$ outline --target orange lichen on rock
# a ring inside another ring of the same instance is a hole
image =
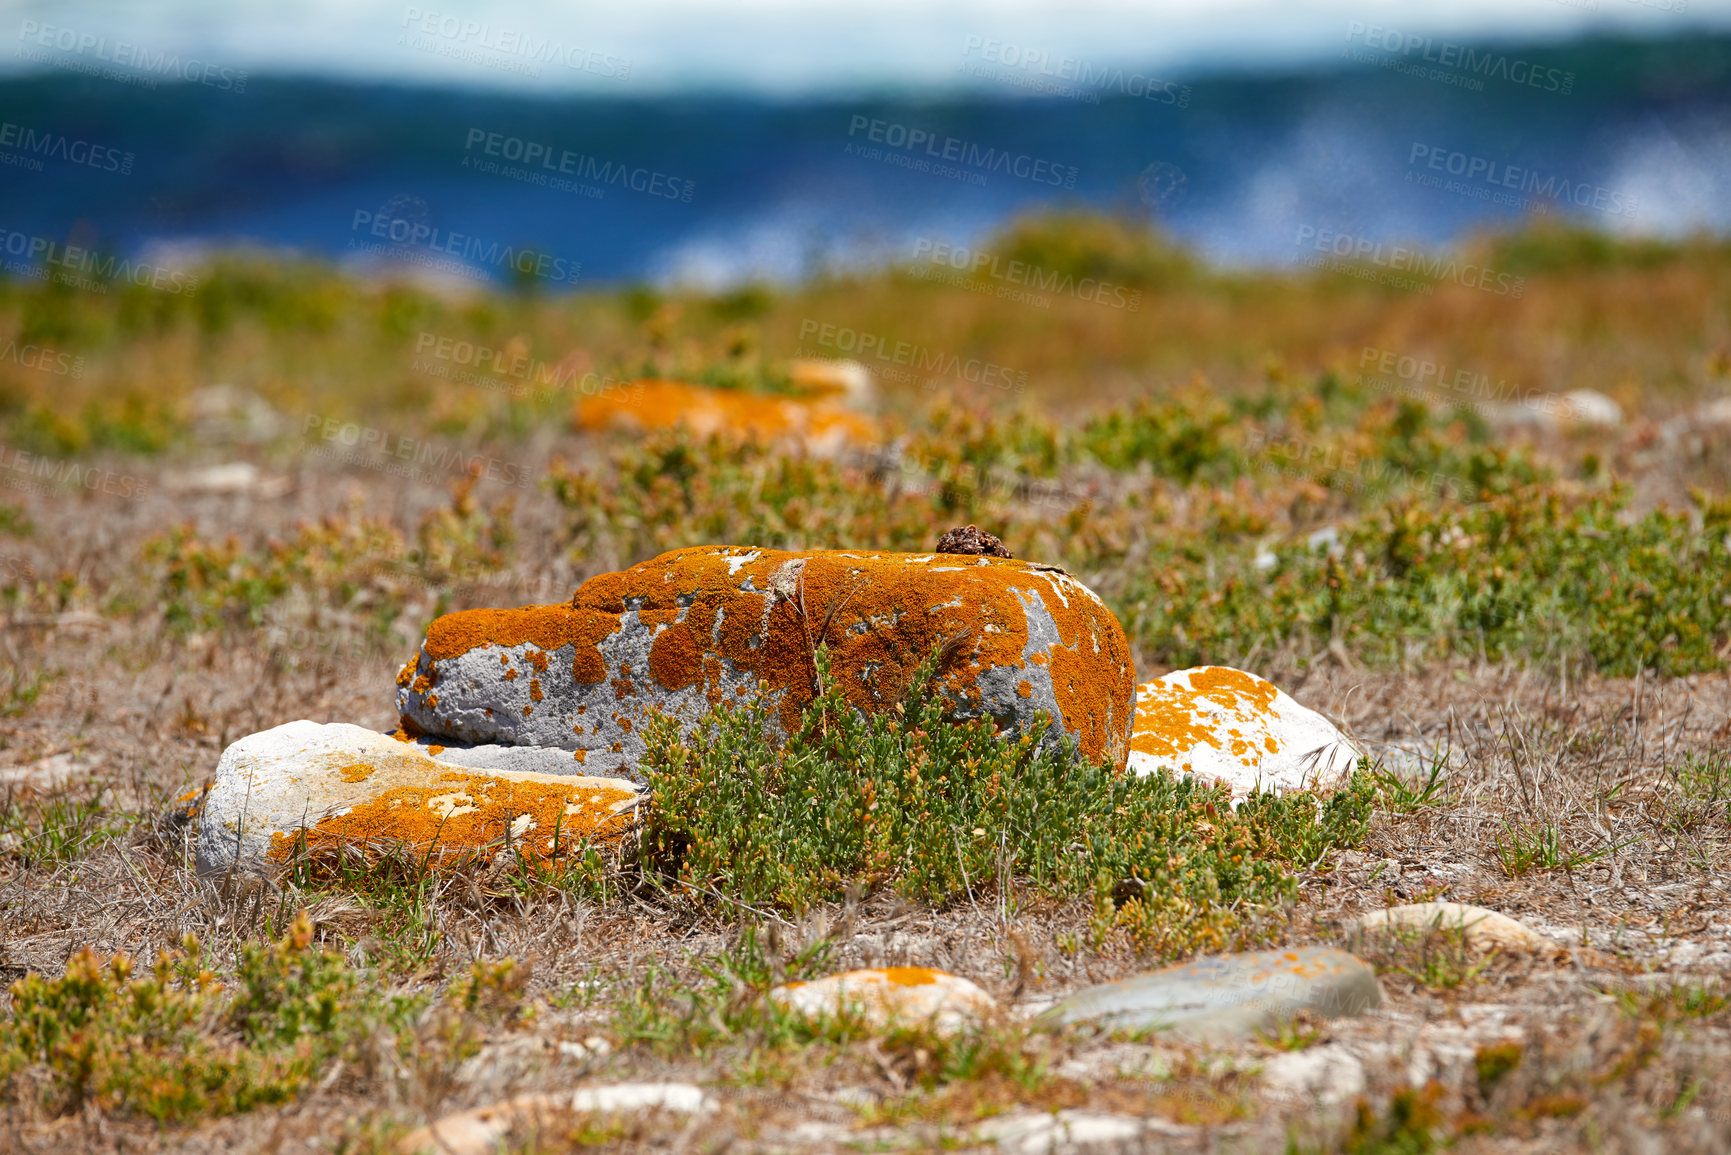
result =
[[[739,547],[700,547],[670,552],[627,570],[593,577],[564,605],[457,612],[434,621],[418,664],[424,675],[436,670],[447,713],[435,716],[432,698],[413,684],[399,695],[400,707],[425,730],[475,742],[582,745],[599,752],[608,745],[598,724],[592,737],[572,725],[575,715],[604,701],[583,687],[603,688],[615,738],[628,716],[638,732],[657,708],[693,722],[701,710],[733,697],[762,694],[782,732],[796,731],[816,688],[815,647],[827,645],[832,675],[850,705],[875,714],[902,699],[923,660],[940,653],[937,684],[953,720],[983,719],[1019,733],[1042,710],[1076,739],[1085,756],[1125,764],[1136,681],[1127,641],[1118,622],[1090,590],[1057,568],[994,557],[842,551],[770,551]],[[544,652],[571,646],[575,687],[551,670],[538,681],[553,717],[522,729],[491,732],[478,716],[505,702],[520,710],[491,661],[443,666],[485,646],[508,650],[528,644]]]
[[[302,845],[308,850],[346,846],[401,845],[423,855],[433,850],[433,858],[494,847],[514,849],[526,857],[545,859],[567,852],[584,842],[614,838],[632,827],[635,811],[626,808],[636,793],[580,778],[533,780],[451,769],[427,785],[399,786],[382,792],[300,831],[274,833],[267,857],[276,862],[288,861]]]
[[[569,645],[574,647],[574,671],[579,682],[591,683],[601,681],[599,671],[605,669],[597,646],[619,628],[615,617],[576,612],[564,604],[503,610],[481,609],[441,615],[429,626],[422,651],[435,661],[464,654],[479,645],[510,647],[528,643],[548,652]],[[596,671],[597,677],[585,677],[588,671]]]
[[[1057,643],[1036,653],[1048,663],[1057,707],[1089,758],[1112,757],[1121,764],[1126,753],[1128,715],[1136,681],[1122,628],[1092,593],[1060,570],[1014,560],[846,551],[793,552],[701,547],[663,554],[632,569],[591,578],[574,594],[572,606],[621,613],[628,601],[643,612],[689,605],[688,622],[721,619],[719,644],[704,646],[780,695],[780,722],[794,730],[814,691],[812,649],[826,619],[832,671],[851,703],[870,712],[894,705],[922,660],[947,641],[954,650],[939,679],[954,703],[978,705],[977,676],[994,669],[1027,670],[1030,635],[1026,616],[1037,600],[1056,626]],[[681,655],[686,665],[667,664],[668,682],[701,673],[697,654]],[[693,641],[709,636],[694,629]]]
[[[1192,673],[1190,687],[1163,681],[1143,685],[1137,698],[1131,750],[1155,758],[1170,758],[1184,754],[1200,744],[1223,749],[1220,726],[1209,713],[1197,709],[1198,700],[1204,699],[1246,720],[1266,716],[1274,704],[1277,688],[1262,679],[1228,667],[1205,667]],[[1250,745],[1233,730],[1233,750],[1249,764]],[[1271,752],[1278,747],[1271,737],[1265,740]]]
[[[682,424],[700,437],[719,432],[743,433],[764,440],[797,440],[814,450],[833,452],[848,444],[870,444],[880,439],[880,430],[875,421],[830,399],[770,395],[657,379],[634,381],[620,396],[584,396],[578,401],[573,423],[579,430],[596,431],[614,429],[632,431],[669,429]]]
[[[900,966],[884,968],[883,973],[890,983],[905,986],[917,986],[937,983],[937,972],[923,967]]]

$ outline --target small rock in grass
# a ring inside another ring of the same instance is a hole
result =
[[[1415,931],[1437,928],[1462,931],[1468,944],[1476,949],[1526,953],[1553,951],[1557,945],[1513,918],[1483,907],[1449,902],[1428,902],[1399,906],[1365,915],[1350,925],[1360,933],[1386,932],[1396,928]]]
[[[1298,1051],[1282,1053],[1269,1060],[1263,1068],[1263,1087],[1270,1092],[1327,1105],[1348,1101],[1365,1091],[1367,1080],[1363,1064],[1345,1048],[1337,1045],[1317,1045]]]
[[[102,763],[101,755],[88,755],[71,752],[63,752],[20,765],[0,767],[0,789],[46,792],[61,788],[81,776],[85,777]]]
[[[1195,1128],[1174,1126],[1158,1120],[1145,1120],[1065,1108],[1056,1112],[1018,1113],[987,1121],[974,1129],[972,1138],[977,1142],[992,1142],[1001,1151],[1041,1155],[1057,1152],[1079,1152],[1097,1149],[1120,1152],[1128,1141],[1144,1138],[1152,1132],[1166,1135],[1191,1133]]]
[[[1044,1013],[1037,1021],[1049,1027],[1091,1022],[1109,1030],[1172,1030],[1201,1040],[1227,1040],[1273,1030],[1305,1010],[1324,1017],[1351,1017],[1380,1006],[1380,990],[1372,967],[1352,954],[1337,949],[1309,947],[1286,951],[1261,951],[1209,957],[1079,992]]]
[[[713,1104],[697,1085],[677,1083],[634,1083],[582,1089],[573,1092],[520,1095],[506,1101],[449,1115],[404,1137],[397,1145],[398,1155],[492,1155],[514,1128],[544,1129],[571,1115],[613,1116],[658,1110],[687,1115],[711,1109]]]
[[[953,1034],[994,1014],[997,1003],[988,993],[964,978],[922,967],[891,967],[854,970],[809,982],[785,984],[770,991],[769,998],[779,1006],[808,1018],[835,1018],[846,1015],[877,1031],[892,1026],[928,1028],[940,1034]]]
[[[1267,680],[1229,667],[1207,666],[1176,671],[1142,685],[1137,694],[1128,768],[1143,776],[1163,766],[1175,773],[1226,784],[1237,802],[1255,790],[1282,791],[1301,788],[1334,789],[1347,780],[1360,756],[1352,742],[1324,716],[1301,705]]]
[[[232,744],[222,755],[211,788],[188,808],[198,827],[196,859],[201,873],[260,868],[290,860],[301,845],[313,851],[336,846],[398,845],[432,857],[509,845],[530,858],[553,855],[579,839],[606,838],[622,832],[633,824],[640,796],[634,784],[623,780],[505,769],[473,769],[431,757],[426,748],[354,725],[302,720],[249,736]]]

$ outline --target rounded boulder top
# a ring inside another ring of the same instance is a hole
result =
[[[834,550],[791,552],[732,546],[708,546],[672,551],[628,569],[591,578],[563,605],[451,613],[432,622],[418,657],[399,674],[399,710],[410,733],[448,736],[465,742],[558,746],[579,751],[581,772],[630,773],[644,749],[642,730],[656,711],[692,724],[712,705],[761,695],[783,733],[795,730],[816,689],[814,651],[827,645],[832,675],[850,704],[870,714],[899,703],[921,663],[936,652],[941,658],[937,680],[950,721],[989,720],[1002,731],[1029,733],[1042,710],[1054,723],[1041,740],[1069,734],[1086,757],[1126,764],[1135,681],[1131,655],[1122,627],[1093,591],[1057,567],[984,556]]]

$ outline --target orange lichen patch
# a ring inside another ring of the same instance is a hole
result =
[[[703,652],[702,662],[687,664],[675,648],[666,657],[671,676],[681,677],[700,665],[706,690],[717,691],[712,655],[778,696],[782,728],[795,730],[814,689],[813,645],[826,617],[832,671],[847,697],[856,707],[873,712],[893,705],[923,659],[946,640],[953,650],[939,683],[953,704],[978,699],[977,675],[989,668],[1026,668],[1027,612],[1042,604],[1057,628],[1059,643],[1030,657],[1049,671],[1059,711],[1089,757],[1109,757],[1121,764],[1127,754],[1128,708],[1135,691],[1133,667],[1123,630],[1096,598],[1059,570],[1006,559],[841,551],[784,552],[730,547],[701,547],[670,552],[625,571],[596,576],[575,591],[571,608],[623,613],[629,604],[644,614],[690,606],[686,621],[720,622],[719,630],[693,629],[691,639]]]
[[[1216,712],[1200,709],[1198,703],[1205,700],[1237,717],[1244,725],[1255,725],[1270,715],[1278,690],[1273,684],[1228,667],[1207,667],[1191,672],[1189,688],[1174,681],[1154,681],[1138,689],[1131,750],[1157,758],[1172,758],[1203,744],[1222,750],[1222,720]],[[1230,751],[1248,765],[1254,764],[1254,748],[1238,729],[1228,729]],[[1270,754],[1278,752],[1278,745],[1271,736],[1264,738]]]
[[[649,656],[649,668],[652,678],[663,687],[676,690],[696,684],[703,675],[703,655],[697,636],[686,623],[676,623],[661,631],[654,639]]]
[[[633,382],[623,397],[590,396],[579,399],[573,421],[578,429],[641,431],[672,428],[682,424],[701,437],[720,432],[744,433],[765,440],[798,440],[815,449],[834,450],[847,443],[868,444],[880,440],[880,430],[873,420],[830,400],[756,394],[665,380],[646,379]]]
[[[423,694],[435,684],[435,680],[432,670],[415,678],[412,685],[414,692]]]
[[[444,751],[447,747],[443,745],[435,744],[430,744],[427,748],[427,753],[431,756],[435,756]]]
[[[585,841],[611,839],[632,828],[635,812],[615,810],[634,799],[634,793],[591,778],[503,777],[455,771],[442,774],[435,783],[392,788],[299,832],[274,834],[268,854],[273,861],[286,861],[303,845],[309,850],[359,845],[396,844],[438,856],[508,845],[525,855],[544,859],[568,852]]]
[[[408,685],[415,675],[415,670],[417,663],[417,659],[411,659],[401,667],[396,677],[396,684],[400,687]]]
[[[928,968],[903,966],[883,968],[881,972],[890,983],[903,986],[915,986],[936,984],[938,973]]]
[[[1024,679],[1017,684],[1017,692],[1019,696],[1025,699],[1032,696],[1032,684],[1028,681]]]
[[[480,646],[514,647],[528,643],[540,649],[543,662],[547,653],[568,645],[573,647],[573,673],[580,684],[594,684],[603,680],[606,668],[598,647],[600,643],[619,629],[616,617],[576,611],[566,604],[504,610],[478,609],[442,615],[429,626],[422,650],[424,657],[434,662],[463,655]]]
[[[375,767],[362,762],[358,762],[339,768],[338,775],[341,780],[348,783],[364,781],[373,774]]]
[[[530,678],[530,695],[531,701],[539,702],[545,698],[538,678]]]
[[[189,822],[199,817],[206,797],[211,787],[207,785],[177,795],[168,809],[168,814],[172,819]]]
[[[509,682],[515,680],[518,675],[518,671],[514,669],[508,669],[503,676],[502,680]]]
[[[544,673],[548,670],[549,660],[545,651],[532,650],[527,653],[527,659],[539,673]]]

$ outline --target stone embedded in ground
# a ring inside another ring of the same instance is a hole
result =
[[[1360,757],[1352,742],[1323,716],[1301,705],[1271,683],[1250,673],[1222,666],[1208,666],[1176,671],[1138,687],[1129,767],[1142,776],[1164,766],[1176,774],[1225,783],[1236,801],[1256,790],[1281,791],[1302,788],[1332,789],[1345,782]]]
[[[314,852],[336,846],[402,846],[434,860],[467,851],[512,847],[526,856],[545,857],[564,852],[577,840],[611,837],[632,826],[640,796],[632,783],[616,779],[504,769],[474,769],[433,757],[422,747],[351,724],[296,721],[240,739],[223,752],[211,788],[189,810],[198,825],[196,860],[201,873],[256,868],[289,860],[301,846]],[[562,765],[575,765],[567,751]]]
[[[940,554],[981,555],[1008,559],[1013,557],[998,537],[980,530],[977,526],[970,524],[964,527],[953,528],[942,535],[935,550]]]
[[[768,997],[778,1005],[808,1018],[836,1018],[845,1014],[878,1031],[891,1025],[927,1028],[941,1034],[952,1034],[991,1016],[996,1010],[995,999],[972,982],[954,975],[921,967],[891,967],[855,970],[804,983],[790,983],[773,989]]]
[[[1172,1030],[1205,1041],[1227,1040],[1272,1031],[1304,1011],[1330,1018],[1355,1016],[1380,1005],[1380,990],[1372,967],[1348,952],[1329,948],[1308,947],[1285,951],[1262,951],[1199,958],[1191,962],[1085,990],[1058,1003],[1038,1018],[1048,1027],[1090,1022],[1110,1031]]]
[[[1154,1119],[1141,1119],[1073,1109],[1063,1109],[1053,1112],[1015,1113],[989,1120],[974,1127],[971,1137],[974,1143],[994,1143],[998,1150],[1026,1155],[1047,1155],[1097,1150],[1115,1152],[1144,1149],[1142,1143],[1152,1136],[1190,1137],[1197,1128]],[[1127,1146],[1134,1140],[1142,1140],[1136,1146]]]
[[[851,705],[871,713],[897,705],[920,663],[942,646],[945,657],[937,680],[950,720],[990,719],[1001,731],[1031,732],[1041,710],[1055,722],[1040,738],[1069,734],[1087,757],[1125,764],[1135,676],[1127,640],[1116,619],[1092,591],[1056,567],[982,557],[849,551],[780,552],[730,545],[672,551],[625,571],[592,577],[566,604],[446,614],[432,623],[419,653],[399,674],[398,706],[406,733],[471,744],[531,745],[572,750],[587,772],[635,776],[647,725],[658,712],[690,726],[712,706],[763,696],[780,733],[796,731],[815,688],[814,647],[827,643],[832,674]]]
[[[1362,1062],[1342,1045],[1313,1045],[1302,1050],[1277,1054],[1265,1064],[1261,1075],[1264,1091],[1323,1105],[1331,1105],[1351,1100],[1363,1092],[1367,1084],[1366,1073]]]
[[[1557,944],[1510,917],[1483,907],[1449,902],[1429,902],[1399,906],[1365,915],[1351,924],[1351,929],[1364,933],[1387,933],[1394,929],[1417,933],[1436,928],[1461,932],[1468,944],[1476,949],[1526,953],[1556,951]]]
[[[687,1116],[712,1109],[713,1104],[697,1085],[678,1083],[634,1083],[581,1089],[573,1092],[524,1094],[506,1101],[449,1115],[409,1133],[397,1145],[398,1155],[493,1155],[513,1130],[547,1130],[578,1115],[610,1117],[659,1111]]]
[[[882,440],[877,422],[835,399],[765,394],[664,380],[647,379],[608,387],[580,398],[574,420],[579,430],[651,431],[683,425],[700,438],[719,433],[750,435],[765,441],[793,441],[815,454],[831,456],[849,448],[873,445]]]
[[[27,791],[48,792],[61,789],[75,780],[87,780],[92,772],[100,767],[103,760],[101,755],[81,752],[64,752],[40,758],[24,764],[0,767],[0,791],[11,792]]]

